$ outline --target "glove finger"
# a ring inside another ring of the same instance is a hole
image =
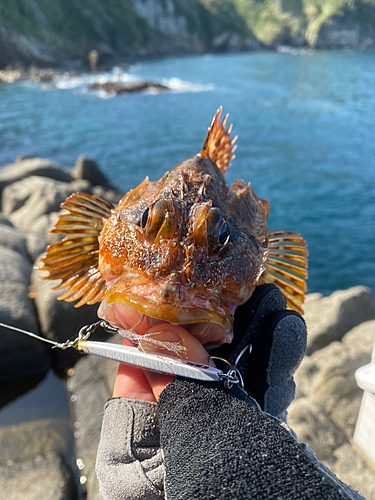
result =
[[[224,344],[213,351],[213,355],[227,359],[230,363],[234,363],[238,355],[245,346],[253,343],[260,333],[262,324],[267,316],[272,312],[285,309],[286,305],[286,301],[284,296],[276,286],[272,284],[266,284],[257,286],[251,298],[244,304],[238,307],[234,316],[234,338],[230,345]],[[241,359],[242,373],[243,377],[246,377],[247,367],[249,363],[249,353],[245,353]]]
[[[249,364],[245,381],[245,385],[252,397],[257,400],[262,409],[274,415],[278,415],[288,407],[294,396],[294,383],[292,379],[294,372],[302,360],[306,347],[306,327],[303,319],[296,311],[284,310],[269,314],[263,323],[258,336],[253,341],[252,352],[249,356]],[[241,362],[239,368],[241,372]]]

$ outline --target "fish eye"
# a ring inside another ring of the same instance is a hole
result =
[[[148,219],[149,215],[149,212],[150,210],[148,206],[147,208],[144,212],[141,219],[141,228],[144,230],[147,224]]]
[[[230,228],[227,222],[223,222],[223,224],[221,225],[217,240],[218,246],[221,247],[227,244],[230,238]]]

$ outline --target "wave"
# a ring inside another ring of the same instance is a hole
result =
[[[110,72],[94,73],[85,73],[75,76],[65,75],[57,77],[53,80],[53,84],[45,87],[47,89],[51,88],[62,90],[75,90],[81,93],[93,92],[97,97],[107,99],[115,96],[115,92],[106,92],[102,89],[96,90],[90,90],[90,86],[97,83],[101,84],[110,83],[134,83],[148,79],[128,71],[133,71],[139,68],[139,64],[125,70],[120,67],[114,67]],[[200,92],[211,91],[216,87],[212,84],[193,83],[188,81],[184,81],[179,78],[174,77],[167,79],[150,79],[156,83],[160,83],[168,87],[171,93]],[[158,90],[148,89],[141,93],[152,94],[159,94]]]
[[[169,87],[172,91],[176,93],[187,92],[198,92],[211,91],[215,89],[215,85],[211,83],[207,84],[192,83],[187,81],[184,81],[178,78],[173,78],[169,79],[165,79],[161,80],[161,83]]]

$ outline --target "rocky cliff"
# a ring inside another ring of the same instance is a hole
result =
[[[135,0],[80,0],[3,0],[0,4],[0,69],[18,61],[25,65],[31,64],[57,66],[76,64],[77,68],[88,65],[87,55],[90,50],[97,50],[99,54],[99,63],[103,66],[125,58],[151,57],[168,55],[249,50],[263,48],[275,48],[280,45],[323,48],[360,47],[375,47],[375,0],[270,0],[266,1],[252,0]]]

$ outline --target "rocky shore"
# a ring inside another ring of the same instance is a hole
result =
[[[0,398],[2,409],[0,413],[0,480],[4,497],[10,500],[41,498],[49,500],[100,499],[94,466],[104,403],[110,397],[117,368],[117,363],[92,356],[84,356],[74,351],[51,350],[49,346],[29,337],[0,327]],[[375,500],[375,467],[352,441],[363,391],[356,384],[354,374],[358,368],[370,362],[375,333],[375,309],[370,290],[361,286],[337,292],[326,298],[317,293],[308,295],[304,314],[308,327],[308,343],[307,354],[296,374],[297,393],[289,411],[289,423],[297,434],[300,441],[308,444],[322,461],[344,481],[356,489],[369,500]],[[51,290],[56,283],[39,279],[42,274],[34,269],[47,244],[57,241],[59,235],[47,232],[60,213],[60,203],[70,194],[77,191],[97,194],[116,204],[121,195],[108,181],[93,160],[80,157],[74,168],[64,169],[46,159],[23,157],[0,170],[0,322],[11,324],[59,342],[74,338],[82,326],[96,321],[96,306],[84,306],[76,310],[73,304],[55,300],[62,293]],[[100,340],[122,341],[101,333]]]

